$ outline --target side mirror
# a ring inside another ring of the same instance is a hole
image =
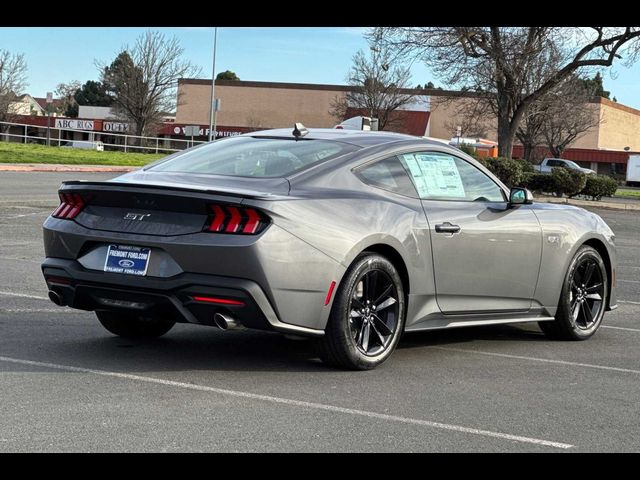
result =
[[[533,204],[533,195],[528,189],[520,187],[515,187],[510,190],[509,201],[509,206],[528,204]]]

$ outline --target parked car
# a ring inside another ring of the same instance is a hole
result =
[[[58,305],[93,311],[106,329],[119,336],[143,338],[164,335],[178,322],[216,326],[223,330],[250,328],[315,338],[322,361],[346,369],[371,369],[390,357],[403,333],[478,325],[537,322],[548,336],[570,340],[589,339],[600,326],[605,311],[616,307],[614,233],[598,215],[568,204],[534,203],[530,192],[522,188],[509,189],[475,159],[447,144],[401,134],[343,129],[306,129],[298,123],[295,128],[254,132],[197,146],[108,181],[66,181],[59,190],[60,204],[44,223],[45,261],[41,264],[51,300]]]
[[[626,184],[629,186],[640,186],[640,155],[630,155],[627,163],[626,172]]]
[[[574,170],[580,171],[586,174],[595,174],[596,172],[591,169],[581,167],[573,161],[565,159],[553,158],[546,158],[540,165],[534,166],[534,169],[542,173],[551,173],[553,167],[562,167]]]
[[[82,141],[72,140],[74,141],[69,141],[60,146],[67,148],[71,148],[90,149],[100,151],[104,151],[104,145],[102,141]]]

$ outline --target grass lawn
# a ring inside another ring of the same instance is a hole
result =
[[[640,199],[640,190],[626,189],[622,188],[618,188],[618,189],[615,194],[616,197],[620,197],[635,198]]]
[[[0,142],[0,163],[22,163],[67,164],[105,165],[124,166],[142,166],[165,156],[165,154],[145,153],[126,153],[119,151],[106,151],[102,152],[93,150],[58,147],[49,147],[41,145]]]

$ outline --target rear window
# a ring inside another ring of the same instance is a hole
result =
[[[329,160],[357,150],[356,146],[325,140],[302,140],[253,137],[230,138],[199,146],[172,156],[167,160],[152,166],[148,169],[155,171],[207,174],[249,177],[284,177],[315,164]]]

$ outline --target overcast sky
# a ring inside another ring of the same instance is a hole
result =
[[[343,84],[351,63],[351,59],[358,49],[369,49],[363,35],[365,28],[353,27],[319,28],[226,27],[218,29],[218,42],[216,72],[232,70],[243,80]],[[0,31],[0,49],[24,53],[27,61],[29,82],[27,92],[34,96],[45,96],[47,91],[54,91],[57,84],[74,80],[97,80],[99,76],[95,61],[110,62],[122,47],[132,43],[146,28],[115,27],[103,28],[24,27],[16,28],[2,27]],[[202,78],[211,78],[213,41],[213,28],[197,27],[155,28],[169,36],[176,35],[185,49],[185,55],[195,64],[202,68]],[[640,61],[630,69],[619,65],[604,73],[604,85],[620,103],[640,109]],[[412,66],[412,84],[423,84],[431,80],[438,86],[444,86],[421,64],[415,62]]]

